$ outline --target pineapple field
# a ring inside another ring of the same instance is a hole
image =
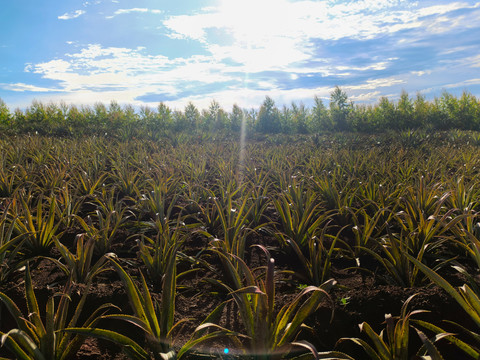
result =
[[[21,134],[0,138],[0,357],[8,359],[271,359],[478,359],[480,353],[480,134],[470,130],[432,131],[418,130],[372,135],[342,132],[316,135],[256,134],[240,144],[235,136],[220,133],[205,135],[178,133],[156,139],[83,135],[76,138]]]

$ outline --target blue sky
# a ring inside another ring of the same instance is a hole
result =
[[[228,111],[234,103],[246,108],[258,107],[268,94],[280,106],[294,102],[310,105],[315,95],[328,101],[330,92],[337,85],[341,86],[355,103],[373,103],[383,96],[396,100],[403,89],[412,96],[421,91],[429,100],[445,91],[458,95],[465,89],[480,98],[480,2],[466,1],[339,0],[316,1],[310,0],[192,0],[167,1],[139,0],[16,0],[3,2],[0,17],[0,96],[10,108],[27,106],[35,99],[44,102],[91,105],[97,102],[155,106],[161,101],[180,110],[190,101],[205,109],[214,98]]]

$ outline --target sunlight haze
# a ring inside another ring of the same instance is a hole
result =
[[[258,107],[266,96],[272,97],[278,105],[300,102],[310,106],[315,95],[327,101],[335,85],[341,86],[355,103],[373,103],[383,96],[396,100],[403,89],[412,95],[419,91],[431,100],[445,90],[457,95],[466,90],[476,96],[480,96],[480,1],[407,1],[365,0],[361,1],[265,0],[210,0],[172,2],[147,0],[36,1],[20,0],[3,3],[0,21],[0,97],[11,107],[26,107],[34,100],[90,105],[99,101],[107,103],[113,100],[123,104],[156,106],[160,101],[174,108],[182,108],[190,101],[203,109],[214,99],[227,109],[235,103],[244,108]]]

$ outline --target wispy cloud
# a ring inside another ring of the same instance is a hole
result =
[[[146,54],[142,47],[132,49],[111,47],[105,48],[97,44],[92,44],[75,53],[67,54],[64,59],[57,59],[42,63],[26,65],[25,71],[41,75],[42,78],[58,82],[62,90],[68,93],[74,93],[91,94],[91,100],[98,101],[114,94],[120,98],[132,103],[141,103],[136,98],[149,94],[158,94],[159,102],[166,93],[171,96],[187,90],[193,85],[210,84],[226,82],[233,79],[223,73],[228,69],[222,64],[211,64],[210,59],[206,57],[196,56],[187,59],[179,58],[171,60],[161,55],[154,56]]]
[[[266,46],[265,41],[273,38],[283,39],[289,48],[288,40],[294,39],[307,46],[309,39],[337,40],[343,38],[370,39],[377,36],[414,28],[421,29],[426,25],[432,24],[428,17],[437,16],[438,22],[453,21],[458,17],[439,17],[460,9],[473,9],[479,5],[469,6],[464,3],[457,3],[420,8],[416,8],[411,2],[402,0],[392,1],[380,1],[368,0],[344,3],[326,2],[319,2],[308,0],[291,2],[284,0],[247,0],[240,2],[224,0],[219,8],[207,8],[206,12],[190,15],[172,16],[164,21],[164,25],[171,30],[171,37],[188,38],[208,43],[207,28],[221,28],[232,34],[236,46],[248,46],[256,48]],[[467,26],[472,23],[455,22],[456,27]],[[435,30],[430,26],[430,30]]]
[[[40,87],[23,83],[16,83],[12,84],[0,83],[0,88],[11,91],[18,92],[55,92],[62,91],[62,89],[49,88],[45,87]]]
[[[222,0],[218,8],[207,8],[202,12],[190,15],[171,16],[162,23],[170,31],[169,36],[174,39],[191,39],[203,44],[217,61],[229,59],[243,66],[243,71],[250,72],[284,69],[309,60],[321,58],[323,44],[319,42],[353,39],[360,41],[366,41],[407,31],[415,31],[406,41],[421,37],[425,37],[427,33],[434,34],[472,26],[474,14],[460,21],[454,11],[476,8],[478,4],[471,6],[458,2],[446,5],[422,7],[408,1],[366,0],[346,3],[322,2],[308,0],[291,2],[286,0],[247,0],[240,2]],[[230,36],[231,40],[228,44],[219,43],[209,37],[210,29],[219,29]],[[388,62],[380,62],[376,64],[367,65],[365,69],[376,66],[378,70],[387,68]],[[403,38],[400,34],[396,41],[402,42]]]
[[[131,49],[127,48],[103,47],[97,44],[92,44],[75,53],[68,54],[64,59],[56,59],[43,63],[27,65],[26,70],[40,75],[45,79],[58,81],[58,88],[44,90],[51,92],[61,89],[63,93],[55,97],[61,100],[76,102],[93,103],[99,101],[107,102],[113,99],[122,102],[140,105],[145,104],[153,105],[162,101],[176,108],[182,108],[187,102],[192,101],[200,107],[206,107],[213,98],[227,108],[236,103],[247,108],[256,107],[266,95],[272,96],[281,104],[313,99],[314,94],[327,99],[334,84],[310,86],[301,85],[299,76],[288,76],[289,81],[299,81],[294,87],[284,86],[279,79],[269,78],[262,80],[260,75],[252,74],[252,78],[247,78],[244,73],[236,73],[225,64],[219,62],[215,63],[208,56],[197,56],[186,59],[182,58],[172,59],[160,55],[156,56],[148,55],[143,48]],[[375,101],[373,89],[390,88],[406,81],[395,76],[373,80],[367,80],[356,85],[346,87],[353,99],[360,101]],[[18,91],[29,88],[17,86]],[[306,75],[299,72],[300,76]]]
[[[77,18],[86,13],[86,11],[82,10],[76,10],[72,12],[68,12],[60,16],[58,16],[58,19],[63,20],[68,20],[72,19]]]
[[[466,58],[464,61],[464,62],[466,65],[470,65],[472,67],[480,67],[480,54],[478,55]]]
[[[475,79],[470,79],[457,83],[456,83],[445,85],[445,88],[456,88],[465,87],[473,85],[480,85],[480,78],[473,78]]]
[[[380,79],[368,80],[364,83],[357,85],[351,85],[347,86],[348,89],[353,90],[374,90],[381,87],[390,87],[394,85],[403,84],[407,82],[405,80],[394,77],[389,77],[391,78],[384,78]]]
[[[145,20],[122,45],[107,46],[109,39],[91,41],[70,38],[70,53],[43,57],[44,61],[26,64],[25,71],[39,79],[38,86],[21,83],[0,85],[4,89],[19,92],[45,92],[49,99],[89,103],[114,99],[138,105],[165,102],[178,108],[190,100],[203,107],[213,98],[226,107],[234,103],[247,107],[258,106],[266,95],[272,96],[279,104],[312,99],[315,94],[326,99],[335,85],[341,85],[355,101],[374,102],[382,95],[399,94],[402,88],[412,91],[422,90],[434,92],[443,88],[477,85],[477,76],[472,80],[471,73],[479,68],[478,40],[472,35],[479,26],[480,2],[428,2],[431,6],[416,2],[401,0],[318,1],[310,0],[217,0],[217,6],[187,10],[181,15],[168,15],[179,11],[151,9],[143,2],[131,2],[131,8],[123,1],[120,9],[110,1],[108,7],[98,12],[104,18],[125,17],[114,21],[103,21],[108,26],[123,26],[122,20],[130,20],[132,16]],[[79,10],[57,17],[64,20],[84,15],[84,11]],[[155,37],[156,44],[142,40]],[[143,47],[135,47],[141,37]]]
[[[136,13],[143,13],[160,14],[164,12],[161,10],[156,9],[140,8],[130,8],[128,9],[119,9],[114,12],[113,15],[107,16],[105,17],[108,19],[114,18],[116,16],[125,14]]]
[[[84,1],[82,5],[85,7],[92,5],[97,5],[101,4],[102,1],[100,0],[94,0],[92,1]]]

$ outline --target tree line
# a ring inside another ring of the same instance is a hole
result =
[[[459,98],[445,91],[432,101],[427,101],[424,95],[418,93],[413,98],[404,90],[396,102],[383,97],[374,105],[354,104],[342,88],[337,87],[331,92],[328,108],[320,97],[315,96],[313,105],[310,109],[303,104],[293,103],[289,106],[277,107],[273,99],[267,96],[258,110],[254,109],[248,110],[235,105],[230,112],[223,109],[217,101],[213,100],[208,109],[200,110],[192,103],[188,103],[183,110],[172,109],[162,102],[154,109],[147,107],[136,109],[130,105],[121,106],[113,100],[108,106],[100,102],[92,106],[81,106],[50,103],[46,104],[36,101],[23,110],[17,108],[12,112],[4,101],[0,99],[0,132],[10,134],[38,133],[43,135],[76,137],[94,135],[104,135],[124,138],[139,137],[157,138],[176,132],[199,133],[236,133],[241,131],[243,126],[248,133],[271,134],[275,133],[296,134],[322,133],[340,131],[369,133],[393,130],[425,129],[432,130],[480,130],[480,100],[465,90]]]

